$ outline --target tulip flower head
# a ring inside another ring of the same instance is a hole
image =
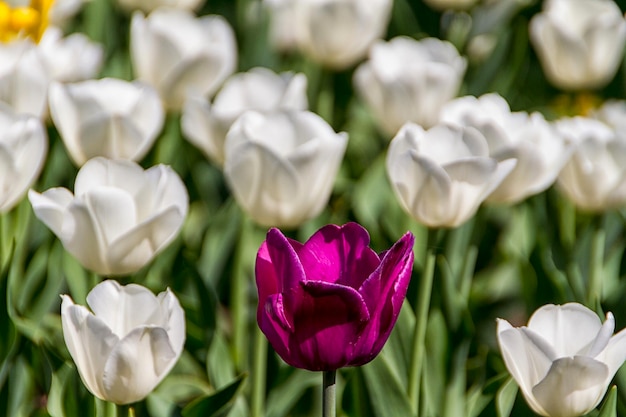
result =
[[[414,237],[409,231],[387,251],[378,256],[369,246],[369,235],[363,227],[355,223],[349,223],[342,226],[328,225],[319,230],[304,244],[287,238],[277,229],[271,228],[258,252],[256,263],[256,280],[259,298],[257,317],[259,326],[280,357],[291,366],[316,371],[330,371],[349,366],[359,366],[369,362],[381,351],[398,317],[408,286],[412,270]]]
[[[28,195],[36,216],[54,232],[69,252],[85,267],[101,275],[121,275],[135,272],[145,265],[174,239],[181,228],[188,210],[188,193],[180,177],[170,167],[158,165],[144,171],[139,165],[130,161],[106,159],[100,157],[89,160],[80,170],[76,178],[74,194],[64,188],[52,188],[40,194],[31,190]]]
[[[146,288],[135,284],[123,286],[112,280],[106,280],[94,287],[87,296],[87,302],[93,312],[75,303],[67,294],[62,296],[61,316],[64,340],[83,382],[90,392],[100,399],[119,404],[128,404],[142,400],[163,380],[178,360],[183,350],[185,338],[185,316],[177,298],[169,289],[156,296]]]
[[[546,305],[537,310],[531,317],[527,326],[516,328],[505,320],[499,319],[497,327],[497,337],[504,361],[509,371],[518,384],[529,406],[537,413],[546,417],[574,417],[586,414],[597,406],[602,399],[612,378],[626,359],[626,330],[613,335],[615,324],[614,316],[609,312],[603,325],[594,312],[579,303],[570,303],[563,305]]]

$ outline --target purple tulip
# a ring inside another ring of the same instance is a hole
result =
[[[369,233],[357,223],[349,223],[343,226],[328,225],[320,229],[304,244],[285,237],[277,228],[270,229],[265,242],[260,247],[256,261],[256,279],[259,296],[257,318],[259,326],[281,358],[291,366],[316,371],[329,371],[348,366],[358,366],[369,362],[381,351],[398,317],[410,280],[414,256],[412,249],[415,238],[409,231],[388,250],[378,256],[369,246]]]

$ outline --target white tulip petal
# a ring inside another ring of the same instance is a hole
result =
[[[574,417],[586,414],[599,404],[607,388],[607,379],[609,375],[609,370],[606,364],[586,356],[562,357],[554,361],[546,377],[532,389],[533,396],[549,416]]]
[[[623,329],[612,337],[604,351],[595,357],[606,364],[609,369],[609,378],[612,378],[626,360],[626,329]]]
[[[188,94],[183,107],[181,119],[181,128],[184,135],[187,140],[202,151],[206,156],[220,166],[224,163],[224,143],[227,131],[227,127],[213,115],[210,103],[203,96],[193,93]]]
[[[103,389],[107,400],[119,404],[127,404],[139,401],[146,397],[166,375],[176,362],[179,355],[173,350],[166,332],[162,327],[144,327],[134,329],[128,334],[116,345],[106,361],[103,377]]]
[[[168,313],[167,325],[162,326],[167,330],[173,350],[175,351],[177,355],[180,355],[184,347],[184,343],[186,338],[185,327],[185,320],[184,311],[181,306],[179,301],[168,287],[168,289],[158,295],[162,310]]]
[[[74,198],[71,192],[64,188],[52,188],[41,194],[31,190],[28,193],[29,200],[37,217],[59,237],[63,241],[70,238],[74,228],[69,229],[65,222],[72,222],[68,217],[67,211]]]
[[[118,160],[114,161],[106,158],[97,157],[88,161],[79,171],[75,180],[74,193],[77,198],[82,198],[84,194],[93,189],[100,187],[115,187],[127,191],[130,195],[135,196],[139,194],[146,186],[146,181],[143,169],[138,165],[128,161]]]

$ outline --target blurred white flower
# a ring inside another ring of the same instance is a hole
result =
[[[18,113],[30,114],[42,119],[46,115],[47,105],[47,88],[51,79],[40,51],[35,44],[28,40],[13,41],[6,44],[0,43],[0,101],[5,103]]]
[[[54,26],[64,27],[80,10],[87,0],[52,0],[54,1],[46,0],[52,3],[49,11],[48,18],[49,23]]]
[[[337,69],[347,68],[363,58],[373,43],[384,35],[390,16],[392,5],[392,0],[296,0],[291,5],[295,9],[283,13],[292,13],[293,21],[283,18],[281,22],[292,26],[282,29],[282,32],[295,31],[295,39],[299,49],[310,58],[326,66]],[[283,4],[282,7],[290,7]]]
[[[504,361],[509,371],[519,386],[529,406],[539,415],[549,417],[573,417],[585,415],[599,404],[605,393],[611,380],[626,358],[626,332],[622,330],[614,336],[615,319],[611,313],[607,313],[604,325],[593,311],[578,303],[569,303],[564,305],[545,305],[533,313],[527,326],[515,328],[507,320],[498,319],[497,330],[497,337]]]
[[[7,212],[20,202],[27,190],[36,180],[43,166],[48,146],[47,136],[41,121],[33,116],[23,114],[18,115],[5,105],[0,104],[0,213]]]
[[[559,188],[575,205],[584,210],[591,211],[601,211],[626,205],[626,135],[617,133],[603,122],[590,118],[576,117],[560,119],[556,123],[557,128],[565,139],[573,143],[574,147],[574,153],[562,170],[557,181]]]
[[[332,188],[347,145],[347,134],[337,133],[318,115],[307,111],[287,111],[268,113],[247,111],[233,124],[226,137],[224,174],[237,201],[256,222],[264,226],[294,227],[318,215],[328,203]]]
[[[66,345],[74,361],[85,386],[98,398],[118,404],[128,404],[142,400],[164,379],[182,354],[185,340],[185,314],[176,296],[168,289],[156,296],[145,287],[135,284],[123,286],[112,280],[106,280],[94,287],[87,296],[87,302],[93,313],[83,306],[76,305],[68,295],[62,295],[61,315],[63,332]]]
[[[107,78],[99,80],[90,80],[72,84],[53,83],[49,90],[50,113],[57,128],[73,161],[79,166],[95,156],[102,156],[114,159],[127,159],[137,161],[141,160],[151,147],[163,126],[164,120],[164,111],[158,93],[150,86],[140,83]]]
[[[289,51],[297,48],[297,32],[295,23],[297,0],[264,0],[264,4],[269,12],[270,16],[269,39],[270,43],[276,50],[283,51]]]
[[[102,275],[120,275],[133,273],[145,265],[174,239],[182,226],[188,210],[188,193],[180,177],[169,167],[162,165],[155,166],[145,171],[133,161],[113,160],[98,157],[88,161],[79,171],[76,178],[74,194],[64,188],[52,188],[41,194],[31,190],[29,196],[35,215],[51,229],[61,241],[68,252],[78,259],[84,267]]]
[[[419,222],[429,227],[456,227],[463,223],[474,215],[481,204],[515,167],[515,159],[499,161],[490,157],[486,138],[473,127],[439,124],[426,131],[421,126],[408,122],[390,143],[387,155],[387,173],[393,189],[403,208]]]
[[[480,131],[487,140],[490,156],[499,161],[512,158],[517,159],[516,167],[488,197],[486,201],[500,203],[516,203],[530,196],[542,192],[554,183],[559,173],[572,154],[573,147],[568,145],[554,127],[539,113],[511,112],[507,101],[497,94],[486,94],[479,98],[468,96],[455,99],[443,106],[441,113],[441,122],[473,127]]]
[[[127,11],[133,11],[138,10],[147,13],[149,13],[160,7],[167,7],[188,10],[195,10],[199,8],[204,4],[206,0],[117,0],[117,2],[121,8]]]
[[[426,128],[433,126],[438,120],[441,107],[457,94],[466,68],[466,60],[462,57],[451,43],[434,38],[427,38],[419,41],[406,37],[397,37],[387,42],[380,42],[374,45],[370,51],[370,60],[359,66],[354,75],[354,84],[358,92],[372,112],[380,127],[388,135],[393,137],[406,122],[418,123]]]
[[[182,121],[182,131],[188,140],[203,151],[205,155],[219,165],[224,165],[224,142],[229,128],[239,116],[248,110],[266,111],[281,110],[304,110],[308,107],[306,91],[307,81],[305,74],[282,73],[277,74],[268,69],[258,67],[244,73],[238,73],[228,79],[215,98],[212,105],[203,97],[191,93],[188,97],[183,108]]]
[[[77,33],[64,37],[62,31],[56,27],[48,27],[38,45],[40,51],[49,75],[52,80],[63,82],[75,82],[93,78],[98,74],[102,65],[103,57],[103,49],[101,45],[91,42],[88,37],[81,33]]]
[[[188,11],[176,9],[161,9],[154,10],[147,18],[140,11],[133,14],[131,25],[131,57],[137,77],[156,88],[168,109],[177,111],[181,109],[188,92],[205,96],[213,95],[229,75],[235,70],[237,54],[234,32],[225,19],[220,16],[205,16],[197,18]]]
[[[618,135],[626,135],[626,101],[620,100],[608,100],[601,107],[591,112],[590,116],[606,124]]]
[[[424,2],[434,9],[439,10],[464,10],[468,9],[474,5],[478,0],[424,0]]]
[[[626,38],[626,20],[614,0],[545,0],[543,12],[534,16],[530,23],[530,36],[547,78],[556,87],[568,90],[594,89],[604,87],[614,76],[622,60]]]

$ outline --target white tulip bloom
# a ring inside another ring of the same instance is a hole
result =
[[[78,13],[87,0],[54,0],[50,9],[49,12],[48,18],[51,25],[63,27]]]
[[[557,180],[560,191],[578,207],[588,211],[601,211],[626,205],[626,135],[616,132],[609,126],[595,119],[580,117],[562,119],[556,122],[557,128],[565,139],[573,143],[574,147],[574,153],[562,170]]]
[[[133,273],[148,263],[175,238],[182,226],[188,210],[188,193],[180,177],[170,167],[158,165],[144,171],[140,166],[133,162],[122,160],[112,160],[98,157],[88,161],[79,171],[76,178],[74,194],[64,188],[52,188],[40,194],[32,190],[28,194],[36,216],[52,230],[62,242],[66,250],[75,257],[84,267],[102,275],[120,275]]]
[[[156,296],[145,287],[135,284],[123,286],[112,280],[106,280],[94,287],[87,296],[87,303],[93,312],[82,306],[76,305],[68,295],[62,295],[61,315],[63,332],[66,345],[86,387],[98,398],[118,404],[128,404],[142,400],[164,379],[182,354],[185,340],[185,320],[184,311],[175,295],[168,289]]]
[[[465,222],[475,214],[481,204],[515,167],[515,158],[499,161],[490,157],[486,138],[477,130],[471,127],[440,124],[426,131],[421,126],[408,122],[390,143],[386,159],[387,173],[393,189],[403,208],[419,222],[429,227],[455,227]]]
[[[164,121],[164,111],[158,94],[151,86],[136,82],[131,82],[115,79],[102,79],[85,81],[73,84],[52,83],[49,93],[50,111],[53,120],[73,161],[79,166],[95,156],[102,156],[114,159],[125,159],[139,161],[149,150],[162,129]]]
[[[88,37],[80,33],[76,33],[64,38],[62,32],[59,28],[53,27],[48,27],[44,33],[38,45],[38,49],[40,50],[49,75],[52,80],[63,82],[75,82],[94,78],[100,70],[103,60],[103,48],[101,45],[91,42]]]
[[[372,44],[385,33],[390,16],[392,5],[392,0],[299,0],[292,3],[294,20],[283,23],[291,24],[295,34],[295,38],[299,49],[310,58],[327,66],[337,69],[347,68],[363,58],[367,53]]]
[[[131,25],[131,57],[137,77],[156,88],[168,109],[177,111],[181,109],[186,95],[190,92],[205,96],[210,96],[215,93],[222,83],[236,69],[237,52],[234,32],[225,19],[219,16],[205,16],[197,18],[188,11],[176,9],[161,9],[154,10],[147,18],[140,11],[133,14]]]
[[[599,404],[605,393],[611,380],[626,358],[626,333],[624,329],[614,336],[615,319],[609,312],[603,325],[594,312],[579,303],[569,303],[564,305],[545,305],[533,313],[527,326],[516,328],[505,320],[498,319],[497,330],[497,337],[504,361],[509,371],[519,386],[529,406],[538,414],[548,417],[573,417],[585,415]]]
[[[419,41],[406,37],[397,37],[387,42],[380,42],[374,45],[370,51],[370,60],[359,66],[354,75],[354,83],[357,91],[372,112],[382,131],[392,138],[407,121],[417,123],[427,128],[437,123],[441,107],[458,93],[467,64],[451,43],[434,38],[427,38]]]
[[[228,130],[237,118],[248,110],[266,111],[281,110],[305,110],[308,106],[306,91],[307,80],[305,75],[288,73],[277,74],[268,69],[258,67],[244,73],[238,73],[229,78],[215,98],[212,105],[204,98],[193,94],[187,97],[183,111],[181,123],[182,130],[185,136],[190,142],[203,151],[206,156],[221,166],[224,162],[224,143]]]
[[[117,0],[117,2],[121,8],[127,11],[134,11],[138,10],[147,13],[149,13],[161,7],[165,7],[188,10],[196,10],[202,6],[205,2],[205,0]]]
[[[0,101],[5,103],[18,113],[24,113],[33,115],[41,119],[45,116],[47,109],[47,90],[51,79],[40,51],[35,44],[27,40],[11,42],[7,44],[0,43]]]
[[[318,115],[307,111],[287,111],[263,114],[255,111],[250,111],[243,114],[233,125],[226,136],[224,174],[237,201],[256,222],[264,226],[294,227],[318,215],[327,204],[347,145],[347,134],[337,133]]]
[[[0,104],[0,213],[7,212],[20,202],[27,190],[36,180],[43,166],[48,146],[47,136],[42,122],[36,117],[23,114],[19,115],[4,105]]]
[[[270,16],[269,39],[271,45],[278,51],[290,51],[297,48],[297,30],[295,22],[296,14],[297,0],[264,0],[263,3],[269,12]]]
[[[556,130],[540,113],[512,112],[506,100],[497,94],[487,94],[478,98],[470,96],[454,99],[443,106],[441,113],[441,122],[474,127],[482,133],[487,140],[490,156],[499,161],[512,158],[517,159],[516,167],[487,198],[489,202],[513,204],[545,190],[554,183],[561,170],[572,154],[574,148],[566,143]]]
[[[552,84],[559,88],[570,90],[594,89],[604,87],[614,76],[622,60],[626,38],[626,20],[614,0],[545,0],[543,12],[536,15],[530,22],[530,38],[540,59],[545,75]]]

